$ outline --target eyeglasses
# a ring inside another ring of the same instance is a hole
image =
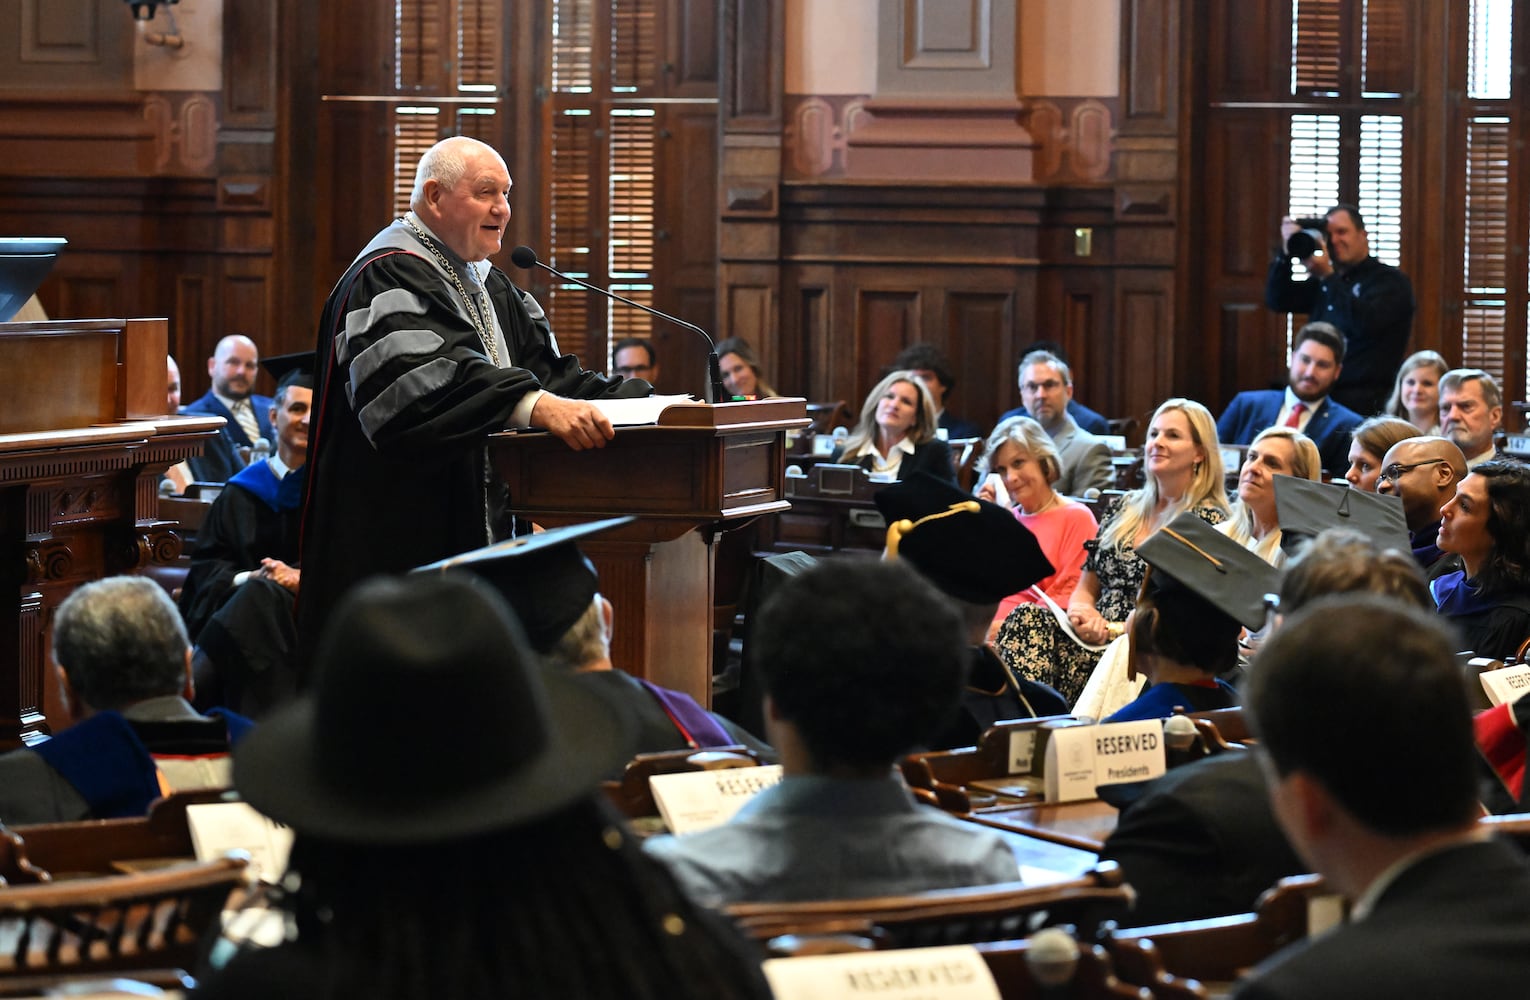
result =
[[[1435,459],[1405,465],[1398,463],[1394,463],[1384,468],[1377,478],[1377,484],[1384,481],[1394,483],[1406,472],[1427,465],[1443,463],[1447,460]]]
[[[1059,380],[1055,379],[1051,379],[1046,381],[1040,382],[1030,381],[1021,383],[1021,389],[1026,392],[1034,393],[1040,391],[1052,392],[1059,388],[1064,384]]]
[[[635,366],[618,366],[613,369],[613,374],[628,378],[651,371],[653,367],[652,365],[639,365]]]

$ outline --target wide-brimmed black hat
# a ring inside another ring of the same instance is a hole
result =
[[[1022,591],[1056,572],[1033,534],[1006,509],[968,495],[947,480],[923,472],[876,492],[874,499],[888,524],[887,554],[905,560],[947,595],[972,604],[991,604]]]
[[[630,759],[633,748],[626,714],[594,687],[540,668],[505,600],[482,581],[456,575],[377,579],[358,586],[336,610],[318,649],[313,690],[266,718],[238,747],[234,756],[234,784],[253,807],[298,831],[343,842],[396,845],[441,841],[504,828],[544,816],[591,794],[600,779]],[[424,718],[422,707],[438,702],[452,705],[449,721]]]

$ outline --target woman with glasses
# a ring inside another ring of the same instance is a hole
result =
[[[1460,631],[1464,647],[1479,656],[1502,659],[1513,656],[1530,635],[1530,468],[1513,461],[1497,460],[1481,463],[1457,484],[1455,496],[1444,505],[1437,544],[1442,551],[1459,555],[1465,569],[1438,577],[1429,584],[1440,613],[1451,619]]]
[[[1387,416],[1375,416],[1364,421],[1354,430],[1348,456],[1349,468],[1344,477],[1351,487],[1368,492],[1377,492],[1377,481],[1382,465],[1382,460],[1393,445],[1421,434],[1417,427],[1406,420]]]
[[[1411,423],[1423,434],[1439,434],[1439,380],[1450,368],[1440,354],[1431,350],[1422,350],[1408,357],[1399,369],[1393,392],[1383,409],[1383,414],[1404,419]]]
[[[1163,402],[1152,417],[1144,448],[1145,486],[1113,502],[1105,511],[1097,536],[1085,545],[1088,553],[1081,576],[1062,617],[1047,607],[1023,604],[1015,608],[1001,626],[995,644],[997,654],[1023,676],[1052,686],[1071,703],[1077,699],[1107,644],[1124,633],[1124,622],[1134,605],[1147,567],[1134,552],[1138,544],[1180,513],[1190,510],[1212,525],[1228,518],[1228,503],[1214,421],[1201,403],[1179,397]]]

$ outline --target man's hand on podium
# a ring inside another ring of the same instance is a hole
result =
[[[535,428],[546,429],[575,450],[602,447],[616,435],[609,418],[589,402],[568,399],[544,392],[534,405],[530,417],[530,425]]]

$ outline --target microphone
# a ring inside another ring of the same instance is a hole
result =
[[[707,342],[709,348],[708,363],[709,382],[705,395],[707,403],[716,403],[728,400],[720,368],[720,363],[713,338],[701,327],[560,271],[539,260],[534,249],[521,244],[513,249],[510,256],[512,263],[520,269],[530,270],[538,266],[559,278],[697,333]]]

